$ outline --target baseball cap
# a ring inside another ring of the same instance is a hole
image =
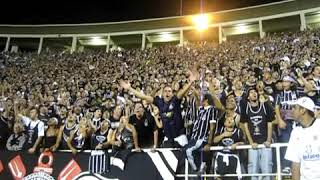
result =
[[[308,97],[302,97],[298,99],[297,100],[287,104],[295,105],[298,105],[313,112],[315,111],[315,104],[312,99],[311,99]]]
[[[297,81],[293,80],[295,79],[290,76],[284,76],[282,79],[282,81],[286,81],[295,83]]]

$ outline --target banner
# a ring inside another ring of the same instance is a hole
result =
[[[110,154],[103,151],[98,151],[82,152],[75,155],[68,152],[57,152],[53,153],[49,152],[45,152],[41,154],[33,155],[23,152],[0,151],[0,179],[12,179],[16,180],[23,179],[29,180],[38,178],[52,180],[50,179],[65,180],[77,179],[84,180],[89,176],[95,179],[111,179],[132,180],[137,179],[142,180],[159,179],[174,180],[178,169],[184,166],[184,160],[179,163],[179,159],[182,153],[179,151],[171,151],[156,152],[136,152],[120,151]]]

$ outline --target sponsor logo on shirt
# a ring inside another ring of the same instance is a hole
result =
[[[303,156],[303,160],[308,161],[315,161],[320,160],[320,153],[315,153],[317,154],[304,154]]]

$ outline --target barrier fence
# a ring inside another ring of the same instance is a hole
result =
[[[142,149],[142,153],[129,153],[127,160],[122,159],[123,151],[106,153],[105,151],[87,150],[79,152],[75,155],[70,153],[70,150],[61,150],[57,152],[46,152],[39,154],[29,154],[24,151],[17,152],[3,151],[0,152],[0,179],[28,179],[36,177],[42,179],[66,179],[85,179],[93,176],[97,179],[116,179],[127,180],[137,179],[141,180],[146,179],[160,180],[163,179],[167,180],[182,179],[188,180],[189,179],[209,177],[219,177],[222,175],[214,174],[193,174],[189,172],[189,164],[181,150],[176,148],[159,148],[154,151],[150,149]],[[277,180],[281,180],[283,176],[288,176],[291,174],[282,174],[280,160],[280,148],[287,147],[287,143],[275,143],[270,146],[275,149],[276,169],[276,173],[262,174],[241,174],[241,177],[264,176],[270,176],[277,177]],[[214,146],[209,149],[212,151],[218,151],[226,149],[231,149],[231,147]],[[252,145],[240,145],[235,149],[252,149]],[[227,174],[222,177],[238,177],[240,174]],[[44,157],[50,158],[50,162],[46,162]],[[266,148],[262,144],[256,148]],[[103,163],[101,160],[103,157]]]
[[[281,173],[281,165],[280,148],[284,148],[288,146],[288,143],[274,143],[272,144],[271,144],[270,148],[274,148],[276,151],[276,162],[277,172],[275,173],[269,173],[251,174],[245,173],[247,174],[241,174],[242,177],[246,177],[259,176],[259,177],[264,176],[276,176],[278,180],[282,180],[282,176],[291,176],[291,174],[287,174]],[[185,180],[188,180],[190,176],[191,177],[222,177],[222,176],[223,175],[215,174],[189,174],[189,164],[187,158],[185,161],[185,173],[183,174],[176,174],[176,177],[185,177]],[[231,147],[216,146],[212,146],[209,151],[219,151],[228,149],[231,150]],[[156,151],[161,151],[159,152],[168,151],[182,150],[178,148],[157,148]],[[240,145],[236,147],[237,150],[252,149],[253,149],[251,145]],[[239,174],[225,174],[223,177],[235,177],[239,176]],[[267,147],[263,144],[259,144],[256,149],[266,148]],[[152,152],[152,150],[150,149],[142,149],[143,152]],[[62,152],[72,152],[69,150],[62,150]],[[90,150],[88,150],[84,152],[90,152]]]
[[[242,177],[263,176],[276,176],[277,178],[277,180],[282,180],[282,176],[291,176],[291,174],[285,174],[281,173],[281,165],[280,152],[280,148],[283,148],[288,146],[288,143],[273,143],[275,144],[271,144],[270,148],[275,148],[276,152],[276,163],[277,171],[276,173],[258,174],[241,174]],[[188,180],[188,177],[199,177],[199,176],[199,174],[189,174],[188,167],[188,162],[186,159],[185,164],[185,174],[176,174],[177,177],[185,177],[185,180]],[[217,151],[227,149],[231,149],[231,147],[224,147],[220,146],[214,147],[214,146],[210,148],[210,150],[215,151]],[[240,145],[235,148],[239,150],[242,149],[252,149],[252,146],[250,145]],[[215,174],[202,174],[200,176],[205,177],[221,177],[221,175]],[[223,176],[226,177],[236,177],[240,175],[238,174],[227,174]],[[262,148],[266,148],[266,146],[262,144],[259,144],[257,148],[257,149]]]

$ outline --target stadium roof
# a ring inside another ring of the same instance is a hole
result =
[[[151,19],[131,21],[106,23],[78,24],[41,25],[0,25],[0,33],[3,37],[11,34],[38,35],[50,35],[87,34],[112,33],[121,35],[121,32],[131,32],[135,34],[134,32],[141,31],[151,32],[156,29],[171,29],[179,27],[189,27],[193,26],[189,16],[178,16],[174,17]],[[287,1],[268,4],[254,7],[231,10],[212,13],[208,13],[213,17],[215,23],[224,23],[234,21],[256,18],[270,16],[277,14],[289,13],[293,11],[298,11],[316,7],[320,7],[320,1],[312,0],[287,0]]]

